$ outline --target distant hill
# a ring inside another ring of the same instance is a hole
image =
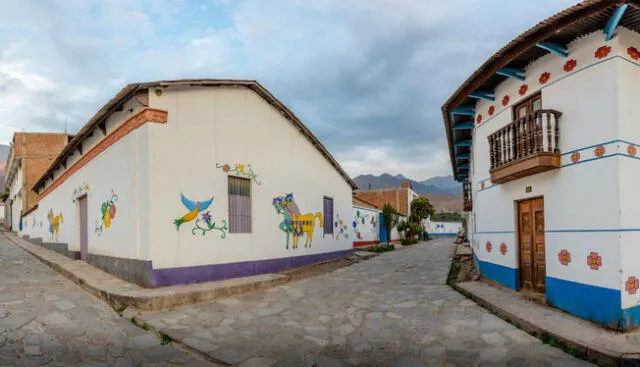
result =
[[[391,175],[386,173],[378,176],[368,174],[355,177],[354,180],[358,187],[363,190],[370,189],[395,188],[400,186],[403,181],[410,181],[413,190],[420,195],[435,194],[443,195],[462,196],[461,184],[454,181],[452,176],[435,177],[430,179],[419,182],[408,178],[402,175]]]

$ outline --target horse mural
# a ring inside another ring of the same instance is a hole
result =
[[[278,215],[284,215],[284,221],[279,224],[279,229],[286,233],[286,249],[289,249],[289,240],[292,233],[293,235],[293,244],[292,249],[297,249],[300,238],[306,234],[306,239],[304,247],[311,247],[315,225],[316,218],[319,219],[320,227],[323,228],[323,217],[322,213],[318,212],[314,214],[310,213],[305,214],[301,214],[299,209],[291,192],[285,196],[281,196],[274,198],[272,203]]]
[[[49,229],[50,235],[50,239],[53,240],[57,241],[58,239],[58,234],[60,225],[63,221],[63,217],[62,213],[58,213],[60,214],[54,216],[53,210],[51,209],[50,209],[47,214],[47,218],[50,224]]]

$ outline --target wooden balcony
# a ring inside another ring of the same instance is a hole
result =
[[[559,137],[559,119],[562,113],[554,110],[538,110],[517,120],[505,126],[488,137],[489,142],[491,167],[490,172],[492,182],[500,184],[527,176],[559,168],[560,164]]]
[[[471,212],[472,210],[472,187],[470,182],[467,182],[463,183],[463,211],[467,212]]]

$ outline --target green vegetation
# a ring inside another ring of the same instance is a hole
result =
[[[412,222],[419,223],[426,219],[432,215],[435,214],[435,210],[427,198],[423,197],[419,197],[411,201],[410,207],[411,212],[409,220]]]
[[[418,243],[418,241],[417,240],[413,238],[409,238],[409,239],[406,238],[401,240],[401,244],[404,246],[412,245]]]
[[[385,245],[381,245],[369,248],[367,251],[377,253],[381,253],[386,252],[393,251],[395,248],[393,244],[389,244]]]
[[[464,222],[464,221],[460,213],[439,212],[441,213],[436,213],[431,216],[431,221],[436,222]]]
[[[390,239],[392,230],[396,225],[398,221],[398,214],[394,208],[388,203],[384,205],[382,210],[382,214],[387,235],[387,244],[389,244]]]

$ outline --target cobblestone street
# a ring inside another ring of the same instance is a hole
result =
[[[21,366],[98,366],[102,365],[127,366],[164,366],[169,365],[208,366],[212,365],[170,345],[162,345],[161,341],[154,333],[141,329],[120,316],[104,303],[83,292],[80,288],[21,249],[10,243],[4,235],[0,234],[0,365]]]
[[[327,274],[264,291],[169,311],[144,315],[141,319],[175,340],[216,360],[243,366],[399,366],[582,366],[588,363],[575,359],[558,349],[544,345],[537,339],[507,323],[468,300],[445,284],[453,248],[450,239],[432,241],[382,255],[376,258]]]

